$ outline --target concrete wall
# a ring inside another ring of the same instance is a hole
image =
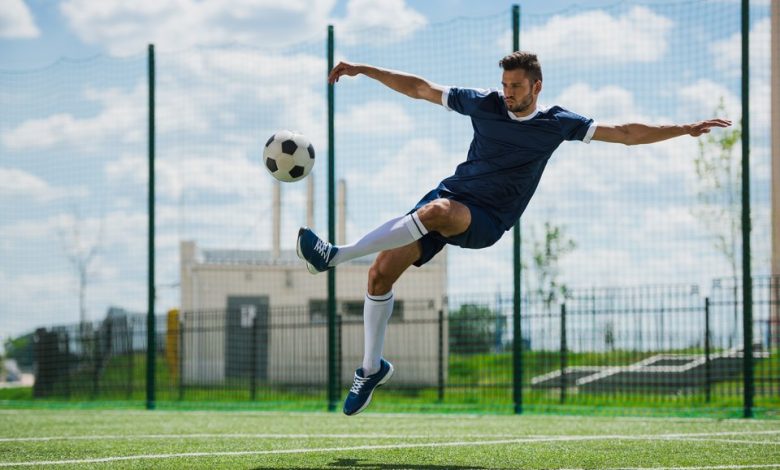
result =
[[[202,262],[196,244],[181,242],[181,308],[185,324],[183,377],[186,383],[212,384],[221,382],[225,375],[225,325],[224,314],[229,296],[269,296],[268,379],[275,383],[305,384],[326,382],[327,337],[325,324],[312,319],[309,313],[309,301],[327,299],[327,274],[311,275],[300,260],[292,261],[290,255],[265,264],[214,264]],[[438,317],[446,290],[446,253],[442,252],[436,259],[421,268],[411,267],[394,287],[396,300],[404,302],[403,317],[391,319],[385,345],[385,354],[400,372],[393,382],[434,385],[438,379],[439,336]],[[342,331],[342,380],[348,382],[361,362],[363,349],[363,328],[361,316],[345,316]],[[366,290],[368,261],[345,263],[337,268],[337,299],[361,304]],[[447,350],[445,333],[443,348]]]

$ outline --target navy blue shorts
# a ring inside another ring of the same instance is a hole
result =
[[[438,187],[425,195],[408,214],[412,213],[433,200],[443,198],[454,200],[469,207],[471,215],[471,223],[465,232],[451,237],[446,237],[435,231],[429,232],[419,240],[422,252],[420,258],[413,264],[418,267],[428,262],[447,244],[473,249],[485,248],[494,244],[502,237],[506,230],[502,226],[498,218],[485,209],[458,199],[457,195],[451,193],[442,188]]]

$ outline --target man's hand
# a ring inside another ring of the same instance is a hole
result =
[[[709,119],[711,120],[700,121],[696,123],[690,124],[687,128],[687,134],[694,137],[697,137],[703,134],[709,133],[712,128],[717,127],[723,128],[731,126],[732,122],[730,120],[720,119]]]
[[[337,65],[333,68],[328,77],[328,83],[333,84],[338,81],[340,77],[345,75],[350,76],[356,76],[359,72],[359,66],[355,64],[344,62],[342,61]]]

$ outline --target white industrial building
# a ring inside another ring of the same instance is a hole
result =
[[[189,385],[219,384],[233,377],[244,377],[253,370],[260,383],[287,384],[321,384],[327,381],[327,274],[311,275],[293,250],[280,250],[280,191],[277,185],[274,191],[273,241],[271,250],[245,250],[202,248],[192,241],[180,242],[181,276],[181,367],[183,383]],[[393,382],[422,385],[436,385],[440,372],[446,372],[447,342],[446,325],[439,325],[439,312],[445,307],[446,271],[446,249],[422,268],[411,267],[394,287],[396,304],[385,342],[385,356],[393,362],[398,372]],[[360,365],[363,351],[362,307],[371,260],[367,257],[340,265],[336,270],[337,312],[341,320],[341,375],[344,382],[350,381],[355,368]],[[340,183],[338,242],[343,243],[345,213],[344,186]],[[309,201],[308,215],[309,225],[313,219],[313,207]]]

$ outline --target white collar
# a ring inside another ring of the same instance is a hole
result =
[[[539,108],[537,104],[537,108],[530,114],[526,116],[519,117],[517,116],[512,112],[508,110],[507,111],[508,116],[513,120],[516,121],[520,122],[529,120],[533,118],[539,113]]]
[[[537,102],[536,110],[527,116],[519,117],[507,109],[507,113],[511,120],[520,122],[529,120],[535,117],[540,111],[540,106]],[[505,95],[501,92],[499,92],[499,96],[503,99]]]

